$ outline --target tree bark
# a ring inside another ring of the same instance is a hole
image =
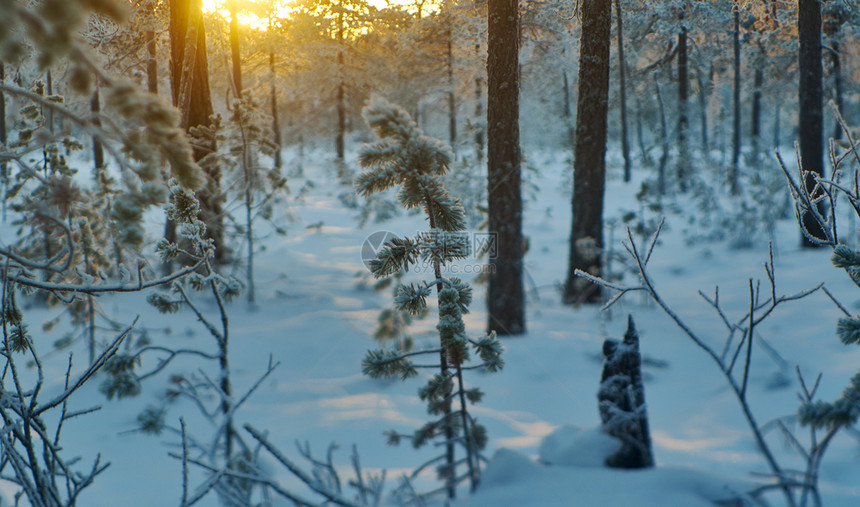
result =
[[[595,275],[600,275],[602,263],[603,230],[603,208],[605,173],[605,153],[606,149],[611,27],[611,0],[593,0],[582,3],[582,32],[580,44],[579,77],[574,157],[574,181],[572,209],[573,213],[570,241],[569,267],[563,300],[566,304],[600,301],[602,295],[600,287],[576,276],[575,271],[580,270]]]
[[[615,0],[616,12],[618,65],[619,85],[621,144],[624,163],[624,171],[623,176],[624,182],[629,182],[631,178],[631,161],[628,137],[627,110],[626,101],[626,63],[624,55],[622,14],[620,0]],[[567,77],[565,72],[565,87]]]
[[[832,62],[831,72],[833,79],[833,85],[834,101],[837,108],[842,112],[843,104],[843,81],[840,52],[840,46],[838,41],[832,41],[830,51]],[[836,140],[841,140],[843,133],[842,127],[836,122],[832,136]]]
[[[104,168],[104,149],[101,143],[97,137],[93,137],[93,153],[94,167],[96,171]],[[100,127],[101,123],[98,117],[101,109],[100,106],[100,98],[98,86],[97,86],[93,93],[91,101],[91,111],[93,114],[93,123],[96,127]]]
[[[485,140],[484,136],[483,117],[484,113],[483,108],[483,79],[480,73],[475,78],[475,128],[474,139],[476,154],[476,159],[479,166],[482,165],[484,158],[484,148]],[[480,43],[475,43],[475,54],[480,56]]]
[[[567,130],[567,140],[569,144],[569,148],[573,151],[575,138],[573,114],[571,104],[571,98],[569,78],[566,69],[562,69],[562,82],[563,88],[562,92],[563,96],[562,113]]]
[[[619,439],[623,443],[617,452],[606,459],[606,465],[613,468],[637,469],[654,467],[654,463],[642,375],[639,339],[632,316],[628,316],[628,327],[622,342],[610,339],[605,340],[603,346],[604,360],[600,386],[598,392],[598,405],[604,432]]]
[[[753,93],[751,109],[751,142],[753,155],[756,159],[759,153],[761,133],[762,90],[764,74],[761,65],[756,65],[754,70],[753,87]]]
[[[741,68],[739,7],[736,2],[733,6],[733,51],[734,55],[733,64],[733,137],[731,166],[729,176],[730,191],[732,195],[738,195],[740,190],[739,185],[739,161],[741,145],[741,106],[740,102],[741,82],[740,72]]]
[[[231,17],[230,22],[230,38],[232,69],[232,79],[235,95],[237,98],[241,97],[243,90],[242,81],[241,58],[239,41],[240,33],[237,12],[237,4],[236,0],[230,0],[228,5]]]
[[[804,178],[804,185],[811,195],[815,198],[815,174],[823,177],[823,146],[822,63],[821,49],[822,29],[821,4],[818,0],[798,0],[798,24],[799,52],[798,57],[799,79],[798,95],[799,101],[799,114],[798,118],[800,155],[803,170],[806,174]],[[802,225],[807,232],[815,238],[824,239],[825,235],[820,225],[810,214],[803,214]],[[816,245],[802,234],[802,246],[807,247]]]
[[[688,121],[688,100],[689,80],[688,63],[687,32],[686,28],[682,27],[678,35],[678,112],[677,135],[679,155],[676,166],[678,183],[679,187],[682,192],[687,190],[688,186],[688,173],[687,169],[688,159],[687,139]]]
[[[707,110],[708,92],[706,86],[707,86],[702,76],[701,69],[697,68],[696,76],[699,89],[699,94],[698,94],[700,114],[700,125],[701,135],[702,153],[707,154],[709,149]]]
[[[525,330],[525,305],[523,285],[523,255],[519,123],[519,68],[518,64],[519,44],[519,14],[517,0],[488,0],[488,47],[487,70],[488,80],[487,117],[488,163],[488,211],[489,231],[495,240],[495,252],[490,252],[490,267],[488,291],[489,330],[501,335],[522,334]]]
[[[336,93],[337,129],[335,143],[336,154],[338,162],[342,164],[345,158],[345,147],[346,115],[344,71],[345,64],[344,53],[345,29],[343,15],[341,12],[338,16],[338,31],[337,36],[338,44],[337,63],[339,78]]]
[[[151,30],[147,30],[145,33],[146,46],[147,50],[147,85],[149,93],[158,94],[158,72],[157,49],[157,41],[155,32]]]
[[[209,125],[213,111],[209,81],[205,33],[202,12],[202,4],[200,0],[170,0],[171,14],[170,21],[171,57],[170,68],[172,97],[181,114],[181,127],[187,131],[195,127]],[[207,185],[197,193],[201,204],[201,217],[207,227],[207,233],[215,245],[215,260],[222,262],[227,259],[223,237],[223,216],[220,185],[221,174],[219,166],[215,165],[206,169],[207,173]],[[193,146],[193,157],[197,161],[217,149],[214,140],[197,139]]]
[[[446,34],[447,44],[446,52],[447,84],[448,88],[447,99],[448,105],[449,141],[451,149],[456,153],[457,127],[457,118],[456,97],[454,89],[454,65],[453,42],[453,34],[449,27]],[[449,19],[448,24],[453,23]]]

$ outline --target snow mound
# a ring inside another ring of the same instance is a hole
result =
[[[540,447],[539,463],[516,451],[501,448],[494,454],[483,475],[481,485],[475,495],[457,502],[458,506],[477,507],[507,505],[543,507],[585,505],[655,507],[678,506],[691,507],[721,505],[744,505],[745,493],[754,487],[749,481],[730,479],[690,468],[659,467],[641,470],[626,470],[606,468],[603,464],[605,458],[617,450],[620,443],[597,428],[585,429],[565,425],[545,438]]]
[[[597,428],[584,429],[566,424],[544,438],[539,448],[539,462],[549,465],[572,467],[600,467],[604,466],[606,458],[620,450],[621,442]]]

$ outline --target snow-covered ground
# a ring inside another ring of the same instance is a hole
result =
[[[471,374],[467,381],[479,385],[487,396],[473,411],[491,436],[486,455],[492,458],[480,489],[472,498],[462,489],[463,505],[596,505],[681,506],[707,505],[751,488],[768,471],[733,395],[715,365],[659,309],[631,293],[607,314],[592,306],[562,306],[558,287],[566,275],[570,221],[570,169],[563,154],[530,152],[532,197],[526,204],[524,230],[531,244],[527,255],[528,334],[504,339],[506,368],[499,375]],[[371,291],[359,252],[366,237],[379,229],[409,235],[426,227],[419,215],[405,215],[361,229],[338,197],[344,191],[325,164],[306,160],[303,176],[290,180],[294,192],[310,180],[315,184],[301,201],[290,204],[298,220],[281,224],[289,234],[269,237],[257,259],[257,305],[238,299],[229,305],[234,388],[238,393],[250,387],[264,371],[270,355],[281,364],[237,415],[238,422],[269,431],[270,439],[292,458],[302,462],[293,441],[307,442],[321,456],[332,441],[342,445],[334,457],[349,477],[351,445],[356,444],[364,467],[372,472],[387,468],[388,485],[432,455],[433,450],[386,446],[383,430],[411,432],[424,422],[426,409],[416,394],[421,380],[379,382],[361,375],[360,362],[366,350],[375,347],[372,334],[380,309],[390,304],[390,291]],[[66,451],[90,461],[98,453],[112,465],[80,499],[81,506],[178,505],[181,492],[181,465],[167,454],[176,451],[177,436],[167,431],[158,437],[131,431],[143,406],[161,403],[170,371],[189,373],[202,366],[194,361],[179,361],[146,384],[140,397],[109,402],[98,392],[98,380],[72,400],[75,408],[103,405],[101,413],[76,418],[64,427]],[[755,347],[749,395],[760,423],[795,413],[798,404],[795,365],[810,379],[822,371],[820,397],[835,399],[860,365],[860,352],[841,345],[833,333],[840,311],[823,293],[780,307],[758,330],[778,354]],[[724,242],[688,246],[683,238],[684,218],[671,214],[650,266],[655,285],[680,316],[718,348],[726,335],[716,313],[696,292],[711,294],[718,284],[722,303],[731,314],[746,313],[749,277],[765,281],[766,245],[731,251]],[[646,366],[646,395],[657,468],[649,471],[616,471],[600,466],[610,443],[593,429],[599,425],[596,395],[601,370],[600,353],[604,338],[623,336],[628,313],[637,321],[643,355],[659,366]],[[857,309],[860,294],[843,272],[831,266],[828,251],[801,250],[794,221],[778,222],[775,265],[778,293],[790,294],[822,283],[851,310]],[[154,342],[176,346],[211,345],[206,331],[189,312],[161,316],[144,302],[145,294],[104,297],[104,311],[125,323],[138,316]],[[860,505],[860,442],[844,433],[832,444],[821,469],[821,488],[826,505]],[[638,183],[624,184],[613,171],[607,186],[606,218],[619,217],[622,210],[638,210]],[[189,402],[179,401],[169,405],[167,423],[178,428],[181,415],[190,433],[205,439],[214,429]],[[776,429],[767,436],[787,469],[804,465]],[[473,337],[485,328],[484,287],[479,285],[467,325]],[[65,353],[51,354],[53,389],[61,389]],[[270,472],[286,485],[300,487],[273,459]],[[32,310],[26,314],[33,326],[57,310]],[[54,331],[37,344],[47,350],[63,330]],[[620,252],[621,228],[615,228],[613,249]],[[430,329],[432,319],[417,324],[420,346],[422,329]],[[212,494],[198,505],[218,505]],[[540,450],[542,441],[551,435],[553,440]],[[778,505],[782,498],[773,494],[768,498]],[[211,302],[202,307],[216,315]],[[195,471],[192,486],[203,478]]]

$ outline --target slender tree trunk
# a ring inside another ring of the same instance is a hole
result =
[[[688,122],[688,101],[689,79],[688,65],[687,30],[683,26],[678,36],[678,119],[677,128],[678,150],[679,154],[676,167],[678,183],[679,187],[682,192],[686,191],[688,187],[688,173],[687,164],[689,163],[688,156],[687,138]]]
[[[658,168],[658,195],[663,196],[666,192],[666,166],[668,161],[669,151],[669,143],[666,118],[663,98],[659,84],[655,77],[655,95],[657,100],[660,129],[660,137],[662,150]]]
[[[48,68],[45,75],[46,79],[46,94],[49,96],[53,95],[53,79],[52,72],[50,68]],[[52,134],[54,131],[54,115],[52,109],[46,109],[45,114],[48,129]]]
[[[640,99],[637,97],[636,101],[637,105],[636,114],[636,135],[643,166],[650,166],[650,161],[647,148],[645,144],[642,123],[642,107]]]
[[[627,110],[626,99],[626,63],[624,54],[622,12],[620,4],[620,0],[615,0],[617,31],[616,29],[617,41],[618,64],[620,111],[621,144],[624,163],[624,182],[629,182],[631,178],[631,159],[628,138]],[[566,77],[565,73],[565,85],[567,88]]]
[[[158,94],[158,72],[157,49],[157,39],[154,31],[149,30],[145,32],[145,36],[147,52],[147,79],[148,91],[154,94]]]
[[[606,149],[612,0],[592,0],[582,4],[582,33],[580,43],[579,80],[574,157],[574,186],[573,190],[569,266],[563,301],[567,304],[600,301],[602,294],[599,286],[586,281],[575,274],[577,269],[597,276],[601,274],[603,239],[603,206],[605,175],[605,153]]]
[[[449,27],[446,35],[447,41],[446,60],[448,93],[447,91],[449,141],[451,149],[456,153],[457,130],[457,114],[455,90],[454,73],[453,35]]]
[[[475,127],[474,140],[476,152],[476,159],[479,166],[483,164],[484,156],[484,146],[485,142],[484,135],[483,119],[484,114],[483,107],[483,89],[484,83],[480,72],[475,79]],[[475,53],[480,56],[480,43],[475,43]]]
[[[780,101],[777,100],[776,102],[774,114],[773,133],[773,145],[774,149],[778,149],[780,145],[780,139],[781,135],[780,131],[781,113]]]
[[[567,72],[564,68],[562,71],[563,96],[562,113],[564,121],[567,128],[567,139],[571,152],[574,148],[574,142],[575,138],[573,114],[571,104],[571,96],[569,80]]]
[[[831,72],[833,77],[833,84],[834,102],[841,113],[843,106],[843,77],[842,72],[839,42],[834,40],[831,44],[830,51],[832,62]],[[840,140],[843,134],[842,127],[837,123],[834,127],[832,137],[836,140]]]
[[[0,145],[6,146],[8,138],[6,119],[7,115],[5,94],[0,89]],[[8,165],[5,161],[0,164],[0,178],[2,178],[3,189],[2,214],[2,218],[5,223],[6,216],[6,194],[8,189],[9,179],[9,174]],[[0,83],[5,84],[6,75],[5,74],[5,63],[0,62]]]
[[[733,66],[734,70],[733,79],[733,137],[731,167],[729,177],[730,192],[733,196],[739,194],[739,163],[741,144],[741,103],[740,105],[741,79],[740,72],[741,68],[740,37],[739,6],[735,3],[733,6],[733,49],[734,55]]]
[[[339,80],[336,92],[337,130],[335,142],[336,154],[338,162],[342,164],[345,158],[346,107],[345,100],[345,91],[344,72],[345,62],[343,48],[345,37],[345,32],[343,15],[339,13],[338,20],[338,38],[339,46],[337,56],[337,64],[339,76]]]
[[[699,88],[699,92],[698,96],[700,113],[700,127],[701,133],[702,153],[706,155],[709,150],[708,129],[707,110],[708,92],[706,88],[706,84],[702,76],[702,71],[698,68],[696,74]]]
[[[230,15],[230,38],[232,69],[232,80],[235,96],[240,99],[243,91],[241,63],[240,42],[239,44],[240,32],[237,11],[237,0],[230,0],[228,4]]]
[[[798,57],[799,81],[798,95],[799,103],[799,115],[798,119],[800,154],[802,167],[806,174],[804,181],[807,190],[815,197],[815,175],[823,176],[823,151],[822,61],[821,50],[822,28],[821,5],[818,0],[798,0],[798,23],[799,53]],[[809,214],[803,214],[802,223],[806,231],[815,238],[824,239],[824,232],[816,220]],[[803,235],[802,246],[807,247],[816,245]]]
[[[489,231],[494,237],[496,245],[495,256],[491,251],[489,282],[487,295],[489,315],[488,329],[500,335],[522,334],[525,330],[525,302],[523,286],[523,254],[519,124],[519,14],[517,0],[488,0],[488,53],[487,64],[488,86],[487,128],[488,142],[488,211]]]
[[[753,156],[753,160],[757,160],[759,154],[761,133],[762,90],[764,75],[761,65],[755,65],[753,84],[753,93],[751,109],[751,147]],[[760,47],[762,53],[761,56],[764,57],[763,47]]]
[[[181,127],[187,130],[197,126],[208,126],[213,112],[209,79],[205,32],[203,21],[201,0],[184,1],[180,0],[170,0],[171,13],[170,26],[171,50],[171,84],[173,99],[181,114]],[[223,237],[223,216],[220,185],[221,173],[218,164],[207,168],[207,184],[198,194],[201,205],[201,217],[207,227],[207,233],[215,245],[215,260],[221,262],[227,259]],[[198,161],[216,149],[214,140],[198,140],[193,147],[194,160]]]
[[[105,163],[104,158],[104,149],[101,142],[97,138],[93,137],[93,154],[94,166],[96,170],[103,168]],[[100,94],[98,87],[95,88],[91,100],[91,111],[93,115],[93,123],[96,127],[100,127],[101,123],[98,115],[100,114]]]
[[[269,64],[271,77],[270,80],[270,92],[271,96],[270,103],[270,110],[272,118],[272,130],[275,147],[274,159],[275,167],[279,169],[282,167],[282,158],[281,147],[282,139],[275,81],[275,56],[274,51],[270,51],[269,56]]]

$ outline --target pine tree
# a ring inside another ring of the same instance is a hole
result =
[[[596,275],[600,274],[603,242],[603,209],[608,102],[611,7],[611,0],[595,0],[583,4],[583,22],[580,52],[579,80],[574,161],[574,182],[568,275],[564,290],[563,300],[567,304],[599,301],[601,297],[601,288],[577,277],[575,272],[579,269]]]
[[[438,472],[449,498],[455,498],[457,483],[463,478],[456,472],[460,463],[454,452],[459,444],[465,451],[466,476],[473,490],[480,480],[479,453],[486,443],[486,430],[469,414],[469,405],[480,401],[482,394],[477,388],[466,388],[463,377],[463,370],[477,368],[493,372],[502,369],[501,346],[494,334],[474,340],[466,335],[463,316],[472,300],[472,288],[457,277],[443,277],[443,270],[449,262],[469,256],[469,241],[465,231],[465,214],[460,202],[449,195],[441,179],[448,170],[453,155],[442,143],[423,134],[405,110],[377,97],[363,111],[364,118],[379,139],[361,150],[359,161],[365,171],[357,179],[357,191],[365,196],[399,186],[398,200],[405,209],[422,208],[431,229],[414,237],[395,238],[388,241],[368,265],[377,279],[394,275],[422,263],[433,268],[434,280],[401,285],[395,297],[396,308],[416,316],[424,311],[435,287],[438,304],[438,348],[405,353],[385,349],[369,351],[363,361],[363,373],[375,378],[398,377],[404,380],[418,375],[418,368],[439,368],[418,394],[427,404],[429,414],[438,416],[407,437],[415,447],[420,447],[439,437],[445,451]],[[412,358],[426,355],[438,357],[439,362],[433,365],[415,364]],[[481,361],[476,365],[467,366],[472,350]],[[389,441],[396,444],[404,436],[391,431]]]

